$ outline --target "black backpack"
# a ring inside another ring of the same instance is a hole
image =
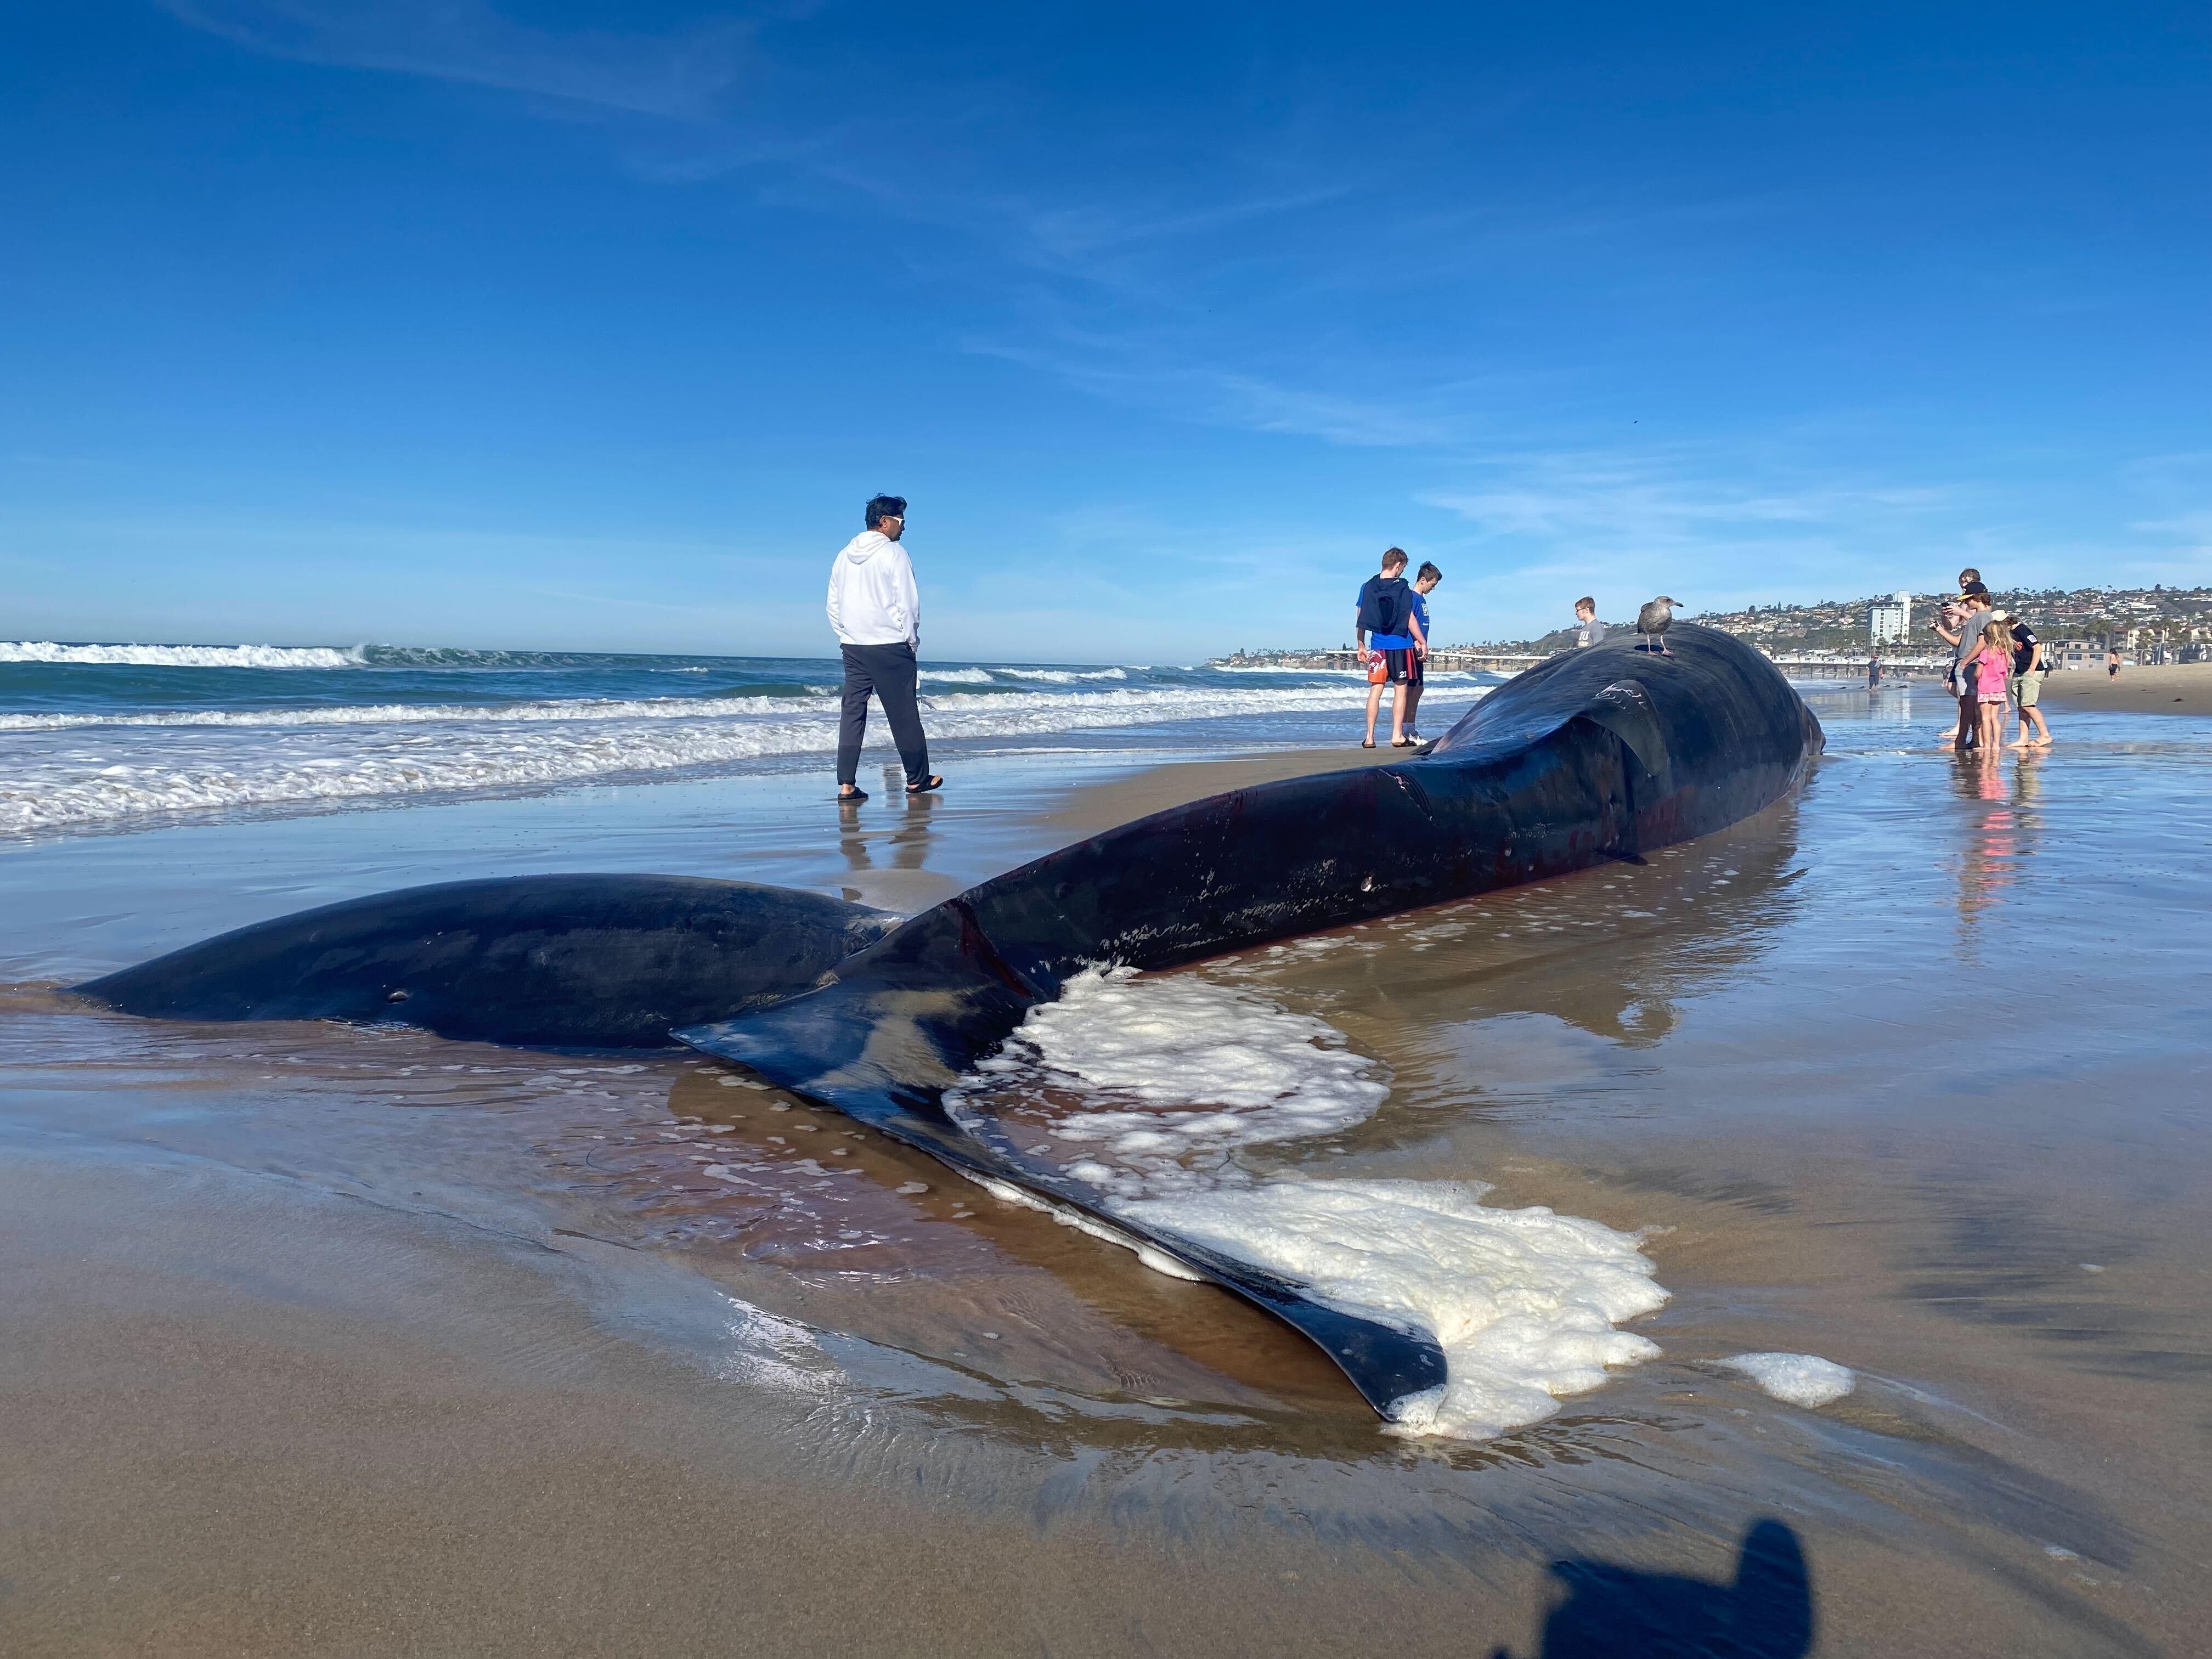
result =
[[[1358,624],[1370,635],[1400,636],[1405,632],[1404,625],[1411,610],[1407,590],[1402,578],[1387,579],[1375,578],[1363,590]]]

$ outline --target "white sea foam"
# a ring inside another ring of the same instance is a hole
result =
[[[766,757],[829,752],[837,742],[835,706],[810,696],[541,702],[504,706],[420,705],[190,711],[99,716],[18,714],[0,724],[0,832],[94,824],[167,812],[292,805],[553,786],[595,778],[717,768]],[[1354,706],[1344,688],[1304,686],[1269,690],[1110,689],[946,695],[928,699],[930,734],[943,739],[1013,738],[1149,723]],[[889,738],[877,721],[871,734],[881,746]]]
[[[992,672],[1012,678],[1055,684],[1072,684],[1097,680],[1125,680],[1127,677],[1127,672],[1119,666],[1096,670],[1079,670],[1001,668]]]
[[[1853,1392],[1856,1375],[1846,1367],[1812,1354],[1770,1352],[1737,1355],[1721,1363],[1746,1375],[1771,1397],[1808,1408],[1824,1405]]]
[[[0,731],[74,730],[92,727],[240,727],[263,728],[435,724],[565,723],[623,720],[686,720],[744,714],[821,714],[819,697],[762,696],[572,699],[497,704],[348,704],[234,709],[188,709],[125,713],[0,714]]]
[[[330,647],[289,647],[247,645],[221,647],[178,645],[63,644],[48,641],[0,641],[0,663],[35,663],[183,667],[242,667],[271,669],[343,668],[359,666],[363,660],[360,650]]]
[[[1647,1337],[1615,1328],[1619,1322],[1659,1308],[1668,1298],[1633,1236],[1539,1206],[1509,1211],[1480,1202],[1480,1183],[1373,1181],[1273,1181],[1255,1188],[1138,1202],[1116,1212],[1302,1279],[1322,1302],[1344,1311],[1431,1333],[1445,1354],[1448,1382],[1393,1404],[1393,1427],[1401,1433],[1477,1439],[1551,1417],[1559,1397],[1601,1387],[1607,1366],[1632,1364],[1660,1352]]]
[[[1334,1132],[1370,1118],[1389,1092],[1373,1062],[1348,1050],[1342,1036],[1321,1020],[1285,1011],[1253,994],[1188,976],[1142,980],[1128,969],[1090,969],[1066,981],[1059,1001],[1038,1006],[1001,1052],[981,1063],[976,1075],[1004,1101],[1017,1098],[1079,1158],[1070,1170],[1103,1190],[1129,1200],[1218,1182],[1238,1146]],[[1077,1110],[1054,1109],[1071,1097],[1081,1103]]]
[[[1191,975],[1141,977],[1125,969],[1092,970],[1070,980],[1060,1001],[1036,1008],[1006,1048],[963,1079],[946,1103],[959,1119],[988,1115],[1018,1134],[1048,1135],[1070,1149],[1069,1173],[1097,1188],[1112,1214],[1299,1279],[1322,1303],[1385,1323],[1432,1333],[1447,1357],[1447,1383],[1395,1404],[1394,1431],[1476,1439],[1553,1415],[1558,1397],[1600,1386],[1609,1365],[1633,1364],[1658,1352],[1648,1339],[1615,1327],[1666,1302],[1634,1236],[1540,1207],[1509,1211],[1481,1203],[1483,1183],[1266,1179],[1238,1156],[1263,1143],[1337,1132],[1370,1118],[1389,1093],[1376,1065],[1355,1054],[1327,1023]]]

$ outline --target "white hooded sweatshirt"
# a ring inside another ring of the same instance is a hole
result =
[[[872,529],[854,537],[836,556],[828,587],[827,617],[842,645],[919,644],[919,598],[910,560],[901,544]]]

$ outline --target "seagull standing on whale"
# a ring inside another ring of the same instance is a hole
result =
[[[1668,596],[1660,596],[1644,605],[1638,612],[1636,626],[1638,633],[1650,640],[1656,640],[1660,654],[1672,655],[1666,647],[1664,635],[1671,622],[1673,609],[1677,601]],[[1648,651],[1650,647],[1647,642],[1642,648]]]

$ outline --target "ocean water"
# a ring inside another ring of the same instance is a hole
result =
[[[0,834],[46,835],[137,829],[190,817],[283,814],[647,779],[819,767],[835,751],[840,671],[835,659],[320,647],[132,645],[0,641]],[[950,755],[1060,746],[1214,750],[1229,720],[1240,747],[1340,742],[1356,733],[1365,689],[1357,675],[1218,670],[1184,665],[927,663],[921,669],[926,722],[934,751]],[[1431,732],[1443,731],[1498,675],[1437,675],[1430,696]],[[890,752],[879,708],[871,715],[871,748]]]

